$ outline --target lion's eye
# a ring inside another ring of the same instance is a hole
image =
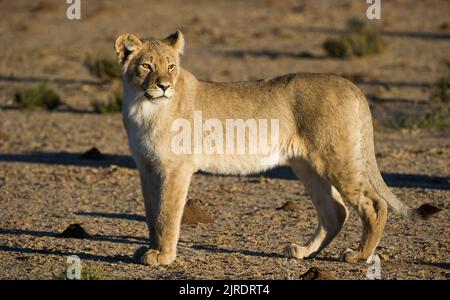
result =
[[[171,64],[168,66],[168,70],[171,71],[175,69],[175,64]]]
[[[150,64],[146,63],[141,64],[141,67],[147,70],[151,70],[151,68]]]

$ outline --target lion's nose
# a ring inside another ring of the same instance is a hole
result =
[[[165,91],[170,87],[170,83],[166,82],[160,82],[162,83],[158,83],[157,86],[163,90],[164,91]]]

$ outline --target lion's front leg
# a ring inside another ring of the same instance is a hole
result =
[[[175,168],[161,171],[161,173],[157,173],[150,170],[140,170],[141,182],[144,199],[147,223],[150,231],[150,248],[142,247],[135,252],[135,256],[141,263],[151,265],[166,265],[172,263],[176,257],[176,250],[182,216],[190,181],[193,173],[188,167],[179,166]]]

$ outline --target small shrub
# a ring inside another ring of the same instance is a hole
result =
[[[351,50],[348,45],[339,40],[333,39],[328,39],[324,42],[323,47],[328,54],[329,56],[342,58],[346,57],[350,57],[352,55]]]
[[[445,67],[445,73],[432,87],[430,91],[430,104],[428,112],[414,115],[402,115],[396,118],[391,118],[388,122],[388,126],[395,128],[401,128],[414,129],[418,128],[429,129],[435,129],[440,130],[450,128],[449,95],[448,87],[450,83],[450,61],[446,60],[443,63]]]
[[[344,58],[348,58],[356,56],[359,57],[381,53],[385,49],[386,45],[378,28],[363,21],[358,19],[349,19],[347,23],[347,32],[343,33],[338,39],[327,39],[323,45],[324,50],[332,57]]]
[[[115,79],[121,77],[121,69],[117,61],[114,59],[103,57],[90,57],[86,60],[85,64],[91,74],[92,74],[98,78],[105,81]]]
[[[420,115],[405,115],[392,118],[387,121],[387,125],[392,128],[397,129],[429,129],[440,130],[450,128],[450,116],[449,112],[448,107],[434,107],[430,112]]]
[[[435,102],[440,103],[448,104],[450,99],[450,95],[448,87],[450,84],[450,77],[443,77],[434,85],[431,91],[431,101]]]
[[[439,79],[433,86],[431,90],[430,97],[431,102],[438,105],[443,104],[448,104],[450,99],[450,95],[448,87],[449,87],[450,83],[450,61],[448,60],[444,60],[443,63],[444,64],[446,69],[445,72],[444,76]]]
[[[98,99],[94,99],[91,103],[93,110],[97,113],[105,113],[120,112],[121,110],[122,105],[123,101],[123,91],[118,89],[113,92],[113,94],[104,101]]]
[[[61,103],[61,100],[59,96],[52,88],[45,84],[36,87],[23,90],[19,91],[15,94],[15,101],[19,106],[23,108],[38,107],[43,107],[50,110],[56,109]]]
[[[85,266],[87,267],[82,267],[81,272],[81,279],[79,280],[105,280],[106,278],[102,270],[97,267],[93,267]],[[65,271],[61,271],[63,272],[54,275],[51,279],[56,280],[69,280],[69,278],[67,278],[67,272]]]

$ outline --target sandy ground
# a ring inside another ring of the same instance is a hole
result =
[[[186,52],[181,64],[203,80],[231,81],[270,77],[291,72],[329,72],[347,75],[358,75],[357,83],[369,97],[375,119],[377,158],[384,177],[395,193],[408,205],[416,206],[429,201],[444,209],[430,222],[415,225],[391,214],[380,246],[382,277],[388,279],[448,279],[450,275],[448,210],[450,191],[449,171],[450,146],[449,131],[395,130],[383,127],[383,118],[404,111],[419,111],[428,107],[429,88],[442,74],[442,59],[450,57],[449,1],[382,1],[382,20],[376,22],[385,33],[389,48],[382,54],[362,59],[342,60],[327,57],[321,47],[324,40],[341,32],[348,17],[365,15],[365,1],[163,1],[82,1],[82,21],[68,21],[65,16],[66,6],[63,1],[4,1],[0,2],[0,189],[0,279],[37,279],[52,278],[66,268],[66,257],[73,254],[80,256],[84,267],[99,270],[103,279],[129,279],[280,279],[297,278],[312,266],[331,272],[336,279],[364,279],[369,265],[364,263],[350,264],[339,262],[340,253],[345,248],[356,245],[361,227],[354,210],[340,236],[314,260],[288,260],[281,255],[283,247],[290,242],[303,243],[312,234],[316,226],[315,211],[301,184],[286,170],[278,170],[259,177],[232,177],[198,174],[194,178],[188,193],[215,222],[208,224],[182,224],[177,260],[172,266],[155,268],[136,264],[131,257],[135,249],[146,244],[147,233],[138,176],[129,154],[120,114],[93,114],[90,105],[91,99],[108,95],[112,85],[102,84],[83,65],[86,58],[93,55],[113,55],[113,42],[118,33],[131,32],[144,37],[162,37],[180,28],[186,35]],[[62,96],[65,106],[54,112],[18,109],[13,102],[14,91],[50,80]],[[71,223],[80,223],[93,237],[82,240],[57,237]],[[82,160],[79,156],[92,147],[96,147],[108,157],[103,161]],[[280,209],[288,200],[295,204],[291,210]]]

